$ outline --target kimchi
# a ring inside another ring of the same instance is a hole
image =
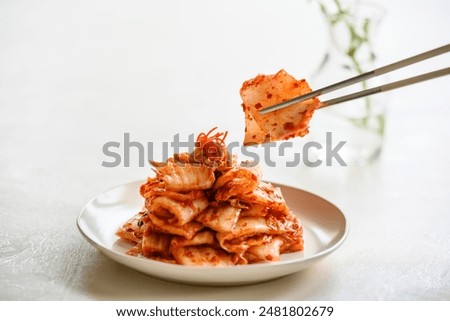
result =
[[[240,93],[243,102],[242,105],[245,116],[245,132],[244,145],[249,145],[281,140],[285,140],[291,138],[308,134],[308,130],[309,122],[314,112],[319,106],[319,100],[314,98],[262,115],[258,112],[263,109],[311,92],[311,89],[305,79],[297,80],[284,70],[281,70],[273,75],[265,75],[261,74],[252,79],[244,82],[241,88]]]
[[[142,210],[133,216],[118,229],[116,235],[120,238],[135,245],[126,253],[133,255],[175,264],[199,266],[225,266],[278,261],[283,253],[303,251],[303,230],[299,218],[290,211],[279,188],[261,180],[262,174],[259,166],[247,163],[238,164],[236,155],[229,155],[225,144],[226,132],[215,132],[215,128],[209,132],[200,134],[197,138],[195,149],[192,153],[177,154],[163,163],[153,163],[155,176],[147,179],[140,189],[144,205]]]

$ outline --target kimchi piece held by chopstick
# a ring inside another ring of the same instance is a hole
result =
[[[245,132],[244,145],[249,145],[289,139],[298,136],[303,136],[308,134],[308,124],[315,110],[319,105],[319,99],[313,98],[293,105],[264,115],[259,114],[259,110],[272,106],[295,97],[311,92],[311,90],[305,79],[297,80],[285,71],[281,70],[273,75],[265,75],[261,74],[243,83],[240,93],[243,102],[242,106],[245,114],[246,128]]]

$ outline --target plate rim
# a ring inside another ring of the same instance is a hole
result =
[[[213,266],[188,266],[152,260],[148,258],[132,256],[109,248],[98,242],[96,242],[88,236],[81,226],[83,215],[90,204],[100,196],[113,190],[137,184],[142,184],[145,180],[134,180],[126,183],[118,184],[98,194],[90,199],[83,207],[77,216],[76,222],[78,230],[86,241],[103,252],[108,256],[106,252],[119,257],[131,262],[133,261],[142,264],[148,264],[149,267],[154,266],[159,266],[165,268],[177,270],[194,271],[221,271],[257,269],[266,269],[271,267],[286,266],[302,263],[307,263],[324,257],[333,252],[343,244],[347,238],[349,233],[349,223],[345,215],[338,206],[319,195],[291,185],[276,182],[272,180],[264,180],[281,188],[285,187],[293,189],[297,191],[311,195],[330,205],[335,208],[343,220],[344,228],[339,239],[330,246],[314,254],[304,258],[292,259],[287,261],[265,262],[244,265],[222,266],[217,267]],[[125,265],[131,268],[136,269],[127,265]],[[117,263],[123,264],[121,261]],[[157,277],[153,274],[150,275]]]

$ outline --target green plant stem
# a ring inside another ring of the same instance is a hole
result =
[[[355,24],[355,16],[349,9],[344,7],[340,0],[333,0],[335,10],[334,14],[326,5],[331,3],[325,0],[323,1],[319,0],[320,9],[326,18],[329,25],[330,29],[334,28],[337,24],[342,23],[345,25],[350,35],[350,40],[345,54],[350,61],[350,66],[352,70],[361,75],[364,71],[360,62],[357,57],[358,54],[363,47],[367,46],[369,50],[369,60],[373,61],[375,56],[371,44],[369,36],[371,27],[371,19],[364,19],[360,32],[358,32],[358,25]],[[351,119],[352,123],[357,126],[366,129],[372,129],[370,119],[374,118],[372,106],[372,101],[370,97],[365,97],[365,113],[364,117]],[[376,124],[374,129],[378,134],[383,135],[384,131],[385,118],[383,114],[375,116],[374,120]],[[362,84],[363,89],[367,89],[367,83],[365,80]]]

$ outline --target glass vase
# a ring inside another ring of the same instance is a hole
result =
[[[376,61],[376,44],[377,30],[384,14],[383,8],[378,5],[363,1],[349,0],[341,0],[327,1],[319,1],[329,35],[328,48],[320,65],[310,80],[315,89],[343,80],[374,69]],[[385,129],[386,115],[386,95],[374,95],[333,106],[316,112],[313,136],[320,130],[323,136],[323,132],[332,132],[333,142],[344,141],[345,143],[338,153],[347,165],[367,165],[378,159],[382,150]],[[379,84],[381,80],[369,80],[332,93],[321,97],[322,101],[349,93],[366,89]]]

